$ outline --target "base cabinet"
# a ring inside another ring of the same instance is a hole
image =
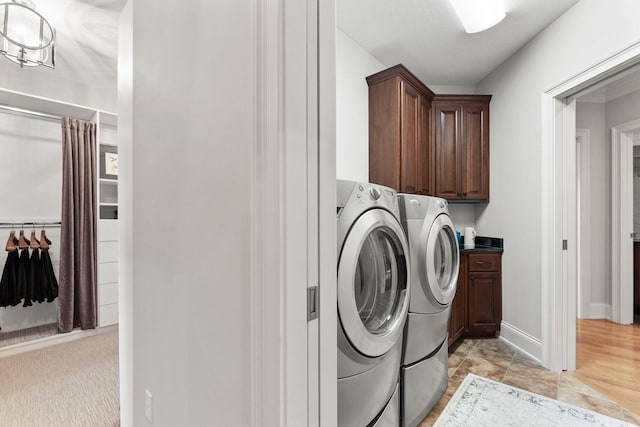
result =
[[[501,253],[472,253],[461,253],[461,264],[456,295],[453,302],[449,322],[450,346],[458,339],[462,337],[475,337],[492,336],[499,331],[502,317],[501,262]]]

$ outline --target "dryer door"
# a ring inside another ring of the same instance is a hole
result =
[[[409,294],[408,245],[401,225],[391,213],[382,209],[372,209],[364,213],[355,221],[344,242],[338,264],[338,313],[345,334],[353,347],[366,356],[375,357],[385,354],[401,339],[409,305]]]
[[[426,281],[433,296],[437,302],[445,306],[451,303],[455,295],[459,268],[459,251],[453,222],[448,214],[439,214],[429,229],[426,245],[422,245],[420,259],[425,260],[418,266],[425,269],[420,276],[426,277]]]

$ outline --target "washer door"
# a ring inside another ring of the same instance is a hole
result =
[[[459,267],[459,251],[453,223],[448,214],[439,214],[428,230],[428,236],[425,240],[427,245],[421,245],[419,259],[424,261],[419,263],[420,272],[424,282],[428,283],[429,289],[435,300],[444,306],[449,305],[455,296]]]
[[[408,245],[401,225],[391,213],[382,209],[372,209],[364,213],[355,221],[344,242],[338,264],[338,313],[346,336],[354,348],[366,356],[375,357],[385,354],[401,339],[409,305],[409,296]]]

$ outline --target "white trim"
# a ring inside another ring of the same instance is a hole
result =
[[[67,333],[59,333],[49,336],[20,343],[3,347],[0,348],[0,358],[7,357],[60,344],[66,343],[84,338],[118,330],[118,325],[112,325],[105,327],[100,327],[93,329],[83,330],[77,329]]]
[[[251,311],[251,426],[335,426],[337,417],[336,317],[335,200],[335,7],[329,2],[288,0],[256,1],[255,68],[255,146],[252,154],[251,279],[250,297]],[[306,288],[317,284],[320,292],[319,319],[309,322],[306,318]]]
[[[590,309],[591,277],[590,271],[591,259],[591,246],[590,237],[591,217],[590,213],[591,199],[590,171],[591,167],[590,154],[590,129],[576,129],[577,170],[578,200],[577,206],[578,210],[578,224],[579,232],[577,236],[578,254],[578,317],[583,318],[589,318]],[[586,209],[582,208],[584,205]]]
[[[569,243],[567,249],[562,251],[563,255],[562,273],[564,285],[562,289],[562,302],[563,308],[562,325],[563,367],[567,370],[575,370],[576,364],[576,333],[577,281],[578,255],[579,249],[577,245],[577,218],[578,212],[577,208],[576,161],[576,98],[570,98],[565,101],[563,112],[563,137],[562,141],[563,157],[562,165],[563,175],[562,206],[562,237]]]
[[[532,336],[512,325],[502,320],[501,324],[500,339],[503,340],[511,345],[516,347],[520,350],[538,361],[540,361],[542,357],[542,341]]]
[[[575,364],[575,360],[568,360],[568,354],[575,354],[575,340],[562,346],[563,331],[566,326],[573,324],[575,330],[575,317],[571,318],[571,304],[575,315],[576,294],[571,292],[571,286],[562,279],[562,267],[557,264],[563,258],[561,241],[562,235],[561,197],[564,191],[563,174],[563,167],[558,161],[566,144],[561,142],[568,136],[562,131],[562,124],[557,119],[563,120],[566,113],[566,105],[562,102],[569,94],[576,93],[592,84],[640,62],[640,42],[636,42],[574,76],[554,86],[542,94],[542,98],[541,189],[541,232],[542,324],[542,360],[544,365],[554,371],[571,368],[563,364],[569,362]],[[567,307],[558,309],[564,296],[567,300]],[[575,218],[568,218],[575,226]],[[575,258],[576,252],[568,255]]]
[[[589,306],[589,315],[586,319],[604,319],[611,320],[611,313],[612,309],[611,304],[605,303],[591,303]]]
[[[611,293],[612,297],[611,308],[611,320],[618,323],[627,324],[633,323],[633,241],[630,235],[633,231],[633,158],[634,132],[640,130],[640,119],[612,127],[611,134],[612,166],[611,171],[612,183],[611,222],[611,237],[612,241],[611,260]]]
[[[336,9],[335,1],[318,1],[318,53],[319,147],[318,192],[319,214],[318,219],[319,231],[319,262],[318,266],[320,299],[319,330],[319,393],[320,405],[319,409],[320,423],[321,427],[332,427],[337,425],[337,315],[336,304],[337,282],[336,267],[337,263],[336,244],[337,234],[335,213],[336,197]]]

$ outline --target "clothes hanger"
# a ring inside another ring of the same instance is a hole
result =
[[[10,234],[6,244],[5,250],[8,252],[13,252],[17,251],[17,246],[18,240],[15,236],[15,231],[12,225],[12,231],[11,229]]]
[[[39,249],[40,247],[40,242],[36,239],[35,224],[34,222],[33,228],[31,232],[30,240],[29,243],[29,247],[32,249]]]
[[[51,241],[47,238],[45,228],[45,224],[43,224],[42,227],[40,241],[40,249],[45,250],[49,249],[50,244],[51,246]]]
[[[18,245],[19,249],[23,250],[29,248],[29,244],[26,239],[24,235],[24,225],[23,223],[22,228],[19,233],[19,240]]]

